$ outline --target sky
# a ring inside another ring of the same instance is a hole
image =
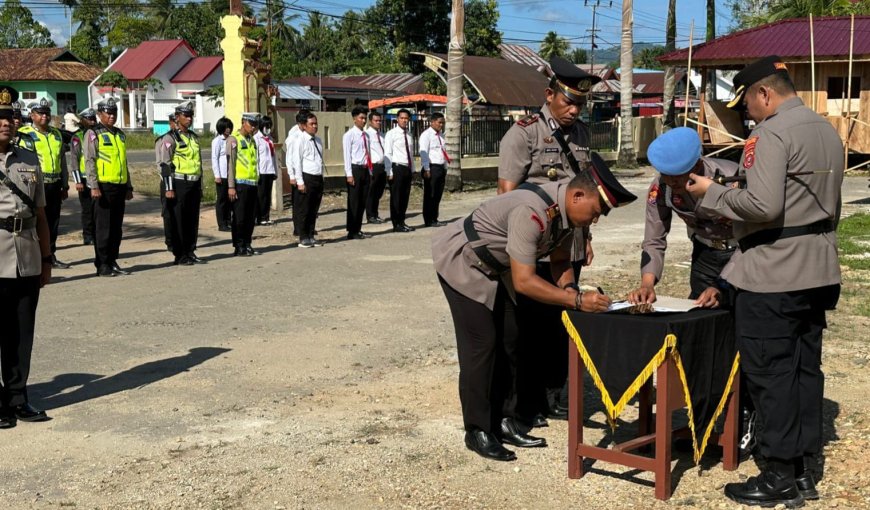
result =
[[[504,42],[525,45],[537,50],[540,42],[548,31],[554,31],[568,39],[572,46],[589,50],[591,41],[592,16],[594,0],[499,0],[500,19],[498,27],[503,33]],[[663,44],[668,0],[634,0],[634,41]],[[621,0],[596,0],[599,5],[596,17],[596,43],[599,49],[618,45],[620,40],[621,12]],[[21,0],[32,11],[35,17],[49,28],[55,41],[63,46],[69,38],[70,26],[67,11],[59,4],[53,4],[48,0]],[[688,47],[690,32],[690,23],[695,22],[694,38],[696,42],[703,38],[705,31],[705,2],[701,0],[678,0],[677,5],[677,47]],[[295,0],[294,4],[307,9],[315,9],[327,14],[341,15],[348,10],[360,11],[373,4],[375,0]],[[731,24],[731,14],[724,0],[716,0],[717,16],[717,33],[727,32]],[[184,2],[196,0],[178,0]]]

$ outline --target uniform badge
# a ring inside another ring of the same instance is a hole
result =
[[[554,181],[557,179],[558,173],[556,169],[552,167],[550,167],[547,172],[547,175],[549,179]]]
[[[546,230],[545,226],[542,220],[534,213],[531,214],[531,218],[538,226],[540,231],[543,232]]]
[[[544,142],[549,144],[554,142],[554,138],[550,136],[548,136],[544,138]]]
[[[659,189],[658,185],[653,185],[650,190],[648,196],[648,201],[647,199],[648,204],[652,205],[656,205],[658,197],[659,193]]]
[[[168,141],[167,141],[163,143],[165,144],[164,145],[167,149],[171,147],[172,143]]]
[[[757,135],[747,140],[744,148],[743,159],[743,167],[748,170],[754,165],[755,153],[755,149],[758,139]]]
[[[89,131],[89,140],[93,142],[97,137],[94,131]]]

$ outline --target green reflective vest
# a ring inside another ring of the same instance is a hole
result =
[[[238,143],[237,148],[237,158],[235,168],[235,180],[245,180],[256,181],[258,178],[257,163],[257,151],[255,143],[253,139],[249,137],[245,137],[239,130],[234,135]]]
[[[38,156],[43,175],[50,178],[59,178],[62,170],[61,163],[61,159],[63,140],[60,132],[57,128],[49,127],[48,133],[42,133],[30,125],[21,126],[18,131],[20,135],[19,142],[20,146],[36,152]]]
[[[82,179],[86,179],[86,170],[84,156],[84,133],[81,129],[73,135],[78,141],[80,150],[78,156],[79,171]]]
[[[175,152],[172,161],[174,165],[176,173],[188,175],[201,175],[202,171],[200,148],[196,135],[190,132],[185,134],[177,130]]]
[[[124,184],[128,182],[128,174],[126,148],[126,138],[123,132],[117,129],[113,132],[102,126],[98,126],[94,130],[96,137],[95,141],[97,153],[96,165],[98,181],[103,183]]]

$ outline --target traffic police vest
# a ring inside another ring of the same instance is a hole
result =
[[[124,184],[128,182],[128,174],[126,148],[126,137],[122,131],[117,130],[113,133],[103,126],[99,126],[94,129],[96,136],[97,152],[96,169],[99,182],[115,184]]]
[[[235,179],[239,180],[256,181],[258,177],[257,164],[257,150],[254,142],[251,138],[247,138],[238,130],[234,135],[238,142],[237,151],[237,158],[235,168]]]
[[[28,125],[20,127],[18,131],[21,135],[19,141],[20,146],[37,153],[45,182],[49,183],[54,182],[61,177],[61,157],[63,140],[60,132],[56,128],[50,127],[48,133],[42,133],[33,127]]]
[[[79,171],[82,179],[86,179],[86,171],[83,147],[84,149],[84,133],[82,130],[78,130],[73,136],[78,140],[81,150],[78,156]]]
[[[174,172],[187,175],[201,175],[202,171],[200,153],[200,147],[196,135],[190,132],[186,135],[178,130],[175,137],[176,141],[175,152],[173,158]]]

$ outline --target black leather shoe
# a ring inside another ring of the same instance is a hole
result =
[[[740,462],[745,462],[751,458],[757,445],[756,433],[755,429],[756,425],[756,413],[745,408],[742,411],[742,421],[741,428],[743,435],[741,436],[738,448],[738,457]]]
[[[251,256],[255,255],[259,255],[262,253],[252,248],[253,247],[249,245],[244,248],[247,255]]]
[[[548,422],[546,418],[541,414],[536,414],[532,421],[531,427],[536,428],[548,427]]]
[[[788,480],[770,471],[764,471],[758,476],[749,478],[746,482],[725,484],[724,495],[734,501],[741,504],[771,508],[781,504],[788,508],[797,508],[803,506],[805,502],[796,485],[794,479]]]
[[[481,430],[475,430],[473,431],[467,431],[465,437],[465,443],[468,449],[485,458],[498,461],[512,461],[517,459],[515,453],[503,447],[501,443],[497,440],[495,436]]]
[[[372,217],[374,218],[369,218],[367,221],[367,223],[372,224],[381,224],[385,222],[380,218],[378,217]]]
[[[503,418],[501,425],[501,440],[505,443],[518,447],[524,448],[547,447],[546,439],[532,436],[520,432],[515,421],[511,418]]]
[[[348,234],[347,239],[350,240],[360,240],[368,238],[363,234],[361,232],[357,232],[359,233]]]
[[[10,410],[6,408],[2,408],[0,411],[0,429],[12,428],[16,426],[16,420],[14,414],[12,414]]]
[[[115,262],[111,264],[111,266],[112,270],[115,275],[129,275],[132,274],[128,271],[124,270],[119,266],[117,262]]]
[[[48,420],[49,418],[45,412],[34,407],[28,403],[26,403],[21,405],[12,407],[11,409],[17,419],[21,421],[30,422],[39,422]]]
[[[415,228],[403,223],[402,226],[410,232],[413,231],[415,231]]]
[[[68,269],[72,267],[71,265],[58,260],[56,256],[52,255],[52,268],[57,269]]]
[[[97,275],[103,277],[114,277],[115,275],[114,271],[112,270],[111,266],[107,265],[102,265],[97,271]]]
[[[179,258],[178,264],[180,265],[189,266],[193,266],[195,263],[192,259],[187,256],[183,256]]]
[[[413,231],[414,229],[405,225],[398,225],[400,226],[395,226],[393,229],[394,232],[404,233],[408,233]]]
[[[802,475],[796,477],[795,481],[799,492],[805,500],[817,500],[821,498],[815,486],[815,482],[813,476],[809,471],[805,471]]]
[[[440,221],[436,221],[432,223],[431,226],[436,227],[442,227],[447,225],[447,223],[445,222]]]
[[[83,240],[83,245],[87,246],[89,245],[93,245],[94,241],[93,242],[93,238],[89,237],[84,237]]]
[[[221,232],[231,232],[231,227],[227,226],[219,226],[218,229]]]
[[[233,256],[247,256],[247,254],[243,248],[241,247],[235,247],[234,250]]]
[[[191,253],[187,255],[188,259],[197,264],[206,264],[207,262],[203,259],[199,258],[195,253]]]
[[[548,412],[548,418],[558,420],[568,420],[568,408],[563,407],[557,404]]]

